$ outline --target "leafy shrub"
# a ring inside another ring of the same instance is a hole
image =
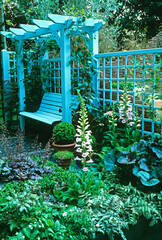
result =
[[[62,122],[58,124],[53,128],[53,136],[56,144],[68,144],[73,143],[75,139],[76,131],[73,125],[67,122]]]
[[[6,187],[1,190],[0,209],[0,238],[17,240],[20,239],[48,239],[46,240],[53,239],[57,239],[64,240],[64,234],[66,229],[59,221],[57,216],[58,212],[56,208],[55,210],[50,202],[44,201],[42,197],[36,194],[36,188],[37,190],[36,184],[31,181],[28,183],[24,183],[20,189],[15,190],[13,184],[10,184],[10,190]]]
[[[54,169],[53,174],[51,175],[44,176],[43,178],[39,180],[39,184],[42,191],[48,191],[49,193],[49,189],[51,191],[58,190],[66,186],[67,186],[67,182],[69,178],[73,177],[74,181],[77,179],[77,175],[76,177],[75,173],[68,171],[67,170],[60,167],[57,166],[59,165],[52,163],[54,162],[47,162],[47,166],[49,166]]]
[[[110,239],[114,239],[114,235],[117,234],[121,235],[122,239],[126,240],[124,232],[125,229],[128,229],[129,225],[135,225],[140,218],[144,216],[145,218],[150,220],[150,226],[151,226],[158,222],[162,220],[161,215],[161,194],[145,194],[130,185],[125,186],[110,184],[109,188],[105,190],[100,192],[100,195],[97,195],[87,201],[87,205],[93,212],[93,220],[96,227],[96,232],[100,232],[104,234],[106,233],[110,238]]]
[[[62,159],[73,159],[74,158],[74,154],[72,152],[68,151],[58,151],[58,152],[54,154],[54,158],[57,160]]]
[[[58,198],[61,201],[68,203],[72,203],[77,205],[81,205],[84,199],[99,193],[100,190],[102,186],[101,176],[98,177],[97,174],[94,173],[89,171],[85,172],[84,173],[81,169],[77,174],[70,175],[68,179],[66,180],[66,184],[62,187],[62,191],[56,191],[54,192],[54,196]]]
[[[63,218],[62,220],[62,224],[65,224],[66,227],[67,225],[68,235],[72,237],[67,239],[70,239],[74,240],[81,239],[94,239],[95,233],[95,227],[92,218],[92,212],[88,208],[82,209],[81,209],[77,207],[72,207],[68,209],[67,210],[67,211],[62,214]]]
[[[162,146],[156,143],[152,143],[142,140],[138,143],[135,143],[130,149],[130,151],[121,151],[121,152],[116,149],[111,150],[110,152],[106,154],[104,162],[105,162],[106,170],[111,171],[114,169],[115,165],[122,166],[127,166],[127,171],[132,173],[140,179],[142,184],[146,186],[153,186],[159,183],[162,179]],[[126,170],[126,168],[122,167],[121,168],[121,169]]]
[[[127,82],[127,87],[129,91],[132,91],[133,89],[133,83],[131,82]],[[120,81],[119,84],[119,89],[123,90],[125,86],[125,82],[124,81]],[[117,88],[117,83],[115,82],[112,83],[112,88],[118,89]]]

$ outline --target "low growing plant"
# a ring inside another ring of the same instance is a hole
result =
[[[110,239],[114,239],[115,235],[116,234],[120,235],[122,239],[126,240],[125,231],[131,225],[135,225],[139,219],[143,217],[149,220],[151,226],[158,222],[162,220],[161,213],[161,194],[145,194],[133,187],[129,184],[128,186],[123,186],[114,184],[110,184],[109,188],[106,189],[100,192],[100,195],[97,195],[87,201],[87,206],[92,210],[93,220],[96,227],[96,232],[100,232],[108,235]]]
[[[157,144],[158,143],[153,143],[142,140],[138,143],[136,143],[128,149],[125,149],[125,151],[119,151],[119,149],[114,149],[107,153],[104,160],[106,169],[109,171],[113,171],[116,165],[120,166],[121,168],[121,172],[123,168],[123,175],[125,170],[126,170],[128,174],[131,173],[140,179],[141,183],[145,186],[152,186],[156,185],[160,183],[162,179],[162,150],[161,145]]]
[[[64,240],[66,229],[60,222],[58,219],[58,213],[57,209],[53,208],[53,204],[49,202],[43,200],[42,196],[37,195],[35,191],[38,187],[35,185],[39,183],[34,184],[30,181],[29,183],[24,183],[21,189],[15,191],[13,187],[12,191],[5,188],[1,189],[0,210],[0,238],[5,240],[10,239],[14,240],[25,239],[46,239],[48,240],[53,239],[57,239]]]
[[[59,159],[63,160],[68,159],[72,159],[70,160],[74,159],[74,154],[72,152],[68,151],[58,151],[58,152],[54,154],[54,159],[59,160]]]
[[[45,148],[43,151],[41,144],[38,144],[38,139],[35,139],[35,143],[33,143],[32,147],[27,149],[25,146],[24,136],[20,131],[20,129],[18,129],[17,133],[15,138],[11,138],[7,129],[4,125],[3,128],[1,136],[1,147],[2,151],[1,152],[0,175],[0,181],[5,182],[16,180],[37,179],[41,179],[43,175],[52,174],[53,172],[52,168],[50,167],[45,166],[46,161],[50,158],[51,152],[50,145],[50,141],[46,144]],[[35,155],[31,155],[34,150]]]

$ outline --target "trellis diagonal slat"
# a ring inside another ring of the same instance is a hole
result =
[[[102,28],[103,24],[102,22],[99,22],[94,24],[93,32],[97,32],[98,31]]]

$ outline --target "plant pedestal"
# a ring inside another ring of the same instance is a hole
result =
[[[71,158],[69,159],[58,159],[56,160],[58,165],[61,167],[65,169],[69,169],[69,167],[71,163]]]
[[[61,145],[53,143],[52,144],[53,148],[54,146],[55,153],[59,151],[69,151],[74,153],[75,151],[75,147],[74,149],[76,142],[75,142],[71,144]]]

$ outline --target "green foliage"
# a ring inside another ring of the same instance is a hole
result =
[[[123,151],[119,151],[119,149],[114,149],[107,153],[104,160],[106,169],[111,172],[115,167],[116,163],[120,168],[121,166],[121,171],[123,171],[123,175],[122,176],[125,174],[131,182],[132,174],[129,178],[130,173],[131,173],[140,179],[142,184],[145,186],[150,187],[159,184],[162,178],[162,160],[161,162],[162,156],[161,145],[155,144],[157,143],[152,143],[141,140],[139,143],[135,143],[130,149],[124,149]],[[132,181],[134,180],[133,178]]]
[[[145,194],[137,190],[129,184],[128,186],[114,185],[110,184],[109,188],[105,191],[101,192],[99,196],[94,197],[87,202],[89,208],[91,208],[93,212],[93,219],[96,226],[96,231],[109,234],[110,239],[114,239],[114,233],[121,235],[122,239],[126,239],[124,233],[124,229],[128,229],[129,225],[135,225],[139,219],[143,216],[150,221],[150,226],[151,226],[161,219],[160,208],[161,210],[161,202],[160,204],[161,194]]]
[[[117,0],[110,0],[112,1],[106,0],[102,1],[94,0],[89,1],[80,0],[82,1],[77,0],[74,1],[66,1],[66,2],[64,6],[64,13],[67,15],[80,16],[86,18],[102,19],[106,22],[105,26],[101,29],[100,34],[99,48],[99,52],[108,52],[117,50],[118,45],[117,40],[120,31],[119,27],[118,18],[114,19],[114,15],[117,10],[119,6]],[[113,24],[112,20],[114,20]],[[82,50],[81,48],[80,51]]]
[[[56,144],[69,144],[74,142],[75,140],[76,131],[73,125],[67,122],[62,122],[58,124],[53,128],[53,134],[54,140]]]
[[[72,152],[68,151],[58,151],[58,152],[54,154],[54,159],[58,160],[61,159],[61,160],[66,159],[73,159],[74,158],[74,154]]]
[[[4,239],[16,239],[14,240],[26,238],[27,239],[58,239],[63,240],[66,229],[59,221],[57,218],[57,210],[52,208],[52,204],[46,201],[43,201],[42,197],[40,197],[36,194],[33,191],[36,185],[31,182],[28,183],[24,183],[23,187],[23,191],[15,191],[12,187],[12,191],[5,188],[1,190],[0,209],[0,220],[1,228],[0,232],[1,240],[4,236]]]
[[[77,38],[72,38],[72,42],[73,50],[71,56],[72,54],[73,60],[72,59],[71,64],[73,61],[77,63],[79,63],[79,68],[82,70],[79,72],[79,77],[74,71],[74,74],[72,76],[72,90],[75,94],[78,88],[79,89],[81,94],[86,101],[87,104],[89,104],[92,100],[94,96],[94,91],[92,87],[92,77],[96,72],[96,70],[95,65],[93,60],[92,55],[91,49],[87,48],[89,47],[83,43],[83,38],[85,41],[89,41],[89,39],[90,38],[86,37],[85,33],[80,30],[80,34]],[[83,23],[84,25],[84,20]]]
[[[150,227],[161,220],[161,194],[146,194],[129,185],[124,187],[120,184],[116,184],[109,178],[102,182],[100,175],[90,172],[80,172],[74,173],[61,169],[51,162],[47,164],[56,169],[53,175],[45,177],[38,181],[31,181],[6,184],[0,191],[0,238],[5,240],[14,239],[32,239],[77,240],[94,239],[97,232],[109,235],[112,240],[115,233],[120,234],[125,240],[124,232],[128,225],[134,225],[143,216],[150,221]],[[76,205],[69,205],[71,203]]]
[[[139,37],[141,32],[145,32],[148,39],[149,38],[154,36],[160,31],[161,25],[160,27],[161,19],[161,4],[159,1],[155,0],[152,1],[148,0],[142,0],[144,1],[136,0],[125,0],[127,1],[118,0],[118,8],[115,14],[114,18],[115,20],[117,16],[118,17],[119,25],[121,29],[121,30],[127,29],[125,30],[131,31],[129,30],[134,30]],[[122,30],[121,32],[120,37],[122,37],[123,32]]]
[[[68,231],[70,238],[67,239],[70,239],[74,240],[77,239],[93,239],[95,236],[95,227],[92,219],[91,212],[88,208],[82,209],[76,207],[72,207],[74,208],[67,209],[67,211],[62,214],[63,216],[63,223],[67,225],[68,227]]]
[[[67,182],[69,178],[73,178],[74,180],[75,181],[77,177],[76,177],[74,173],[66,170],[60,167],[56,164],[50,161],[48,161],[47,164],[47,166],[49,166],[54,169],[53,173],[52,175],[44,176],[44,178],[39,180],[39,183],[41,187],[42,191],[44,191],[44,190],[48,192],[50,189],[50,191],[62,189],[60,188],[67,186]]]
[[[134,90],[133,89],[133,83],[128,81],[127,84],[127,89],[130,91]],[[119,89],[124,90],[125,84],[125,82],[124,81],[120,81],[119,84]],[[117,89],[117,83],[115,82],[112,83],[112,88]]]
[[[45,0],[31,1],[31,0],[26,2],[25,0],[7,0],[9,1],[4,1],[4,12],[6,24],[6,29],[8,29],[10,27],[19,27],[19,24],[22,23],[31,23],[31,20],[35,18],[38,19],[40,19],[39,18],[43,20],[47,19],[47,14],[50,13],[55,13],[58,11],[59,5],[59,0],[49,1],[51,0]]]
[[[54,194],[59,200],[64,202],[71,203],[75,204],[80,205],[83,203],[83,199],[87,199],[89,197],[94,195],[95,194],[99,193],[101,186],[102,186],[101,177],[98,178],[97,174],[94,173],[90,171],[84,172],[81,170],[78,174],[72,175],[66,180],[66,185],[63,187],[61,192],[59,191],[55,191]]]

